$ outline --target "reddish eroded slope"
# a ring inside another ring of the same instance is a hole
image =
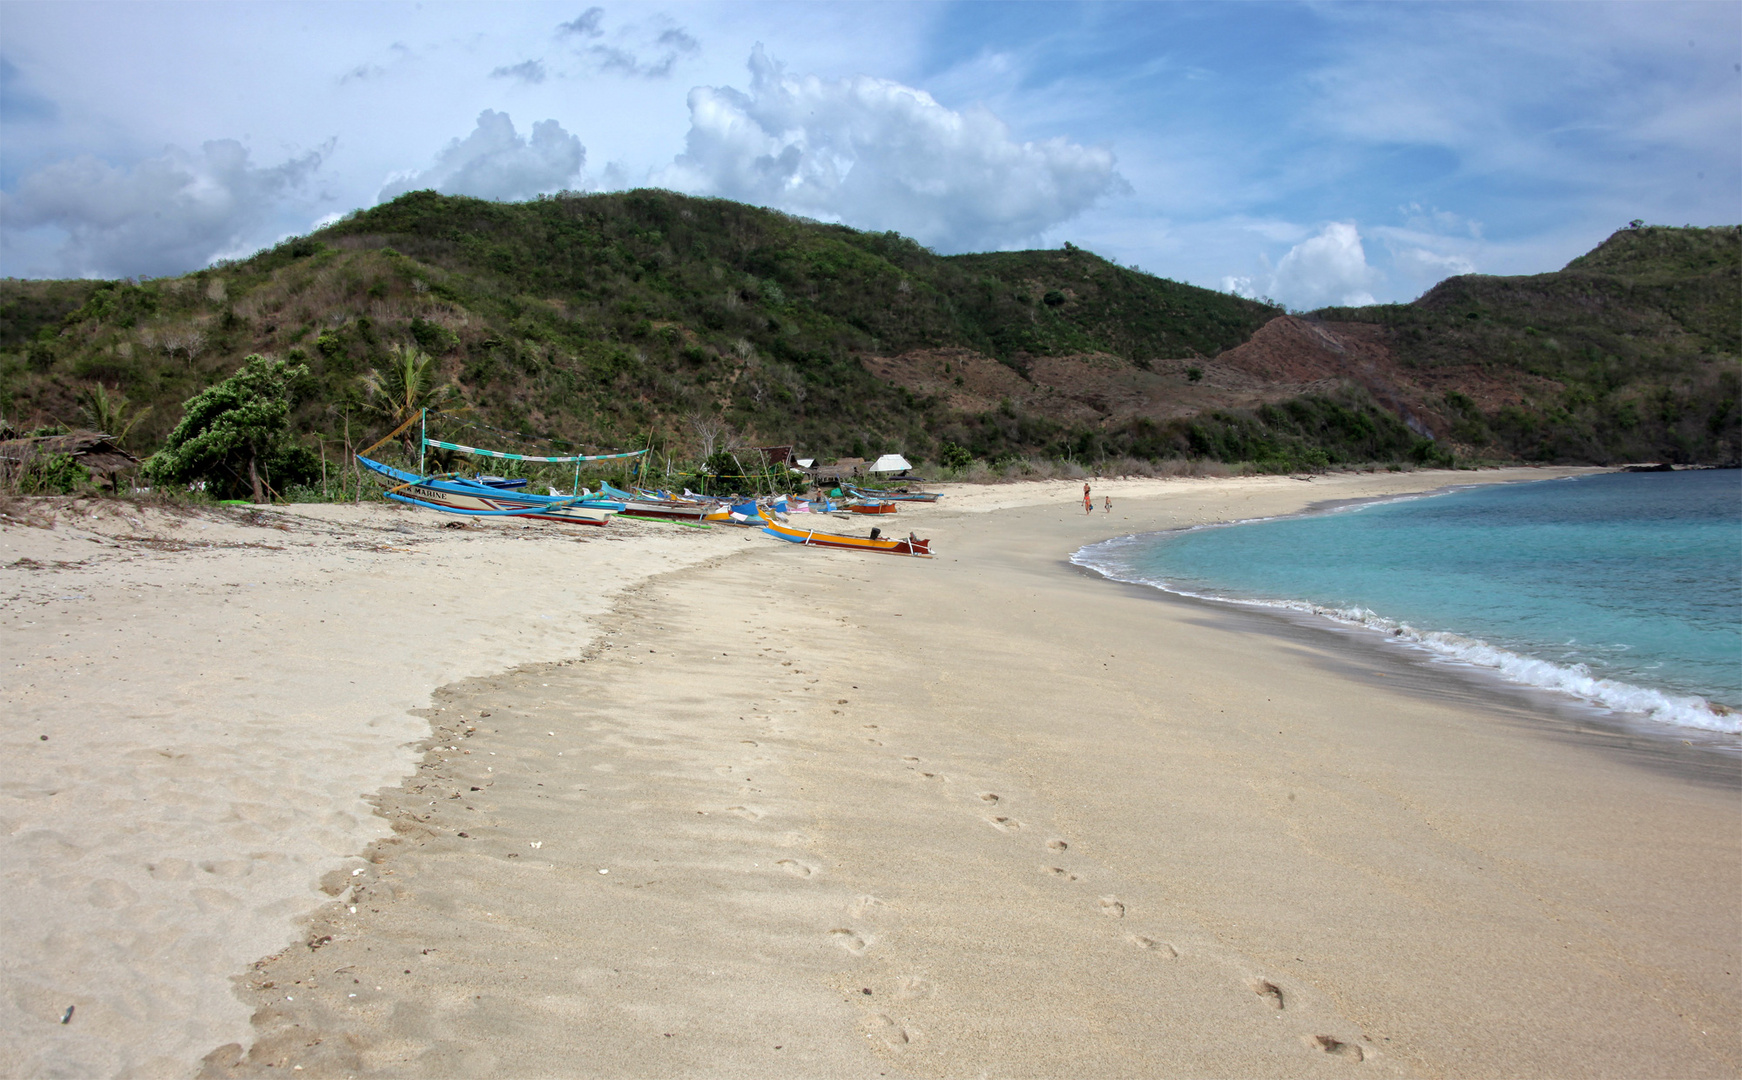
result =
[[[1476,364],[1417,367],[1399,362],[1389,345],[1390,328],[1370,323],[1324,322],[1283,315],[1270,321],[1243,344],[1227,351],[1212,363],[1239,369],[1269,387],[1306,386],[1324,381],[1350,380],[1368,389],[1376,398],[1406,416],[1417,415],[1439,434],[1438,414],[1448,391],[1464,393],[1486,412],[1521,402],[1527,395],[1543,396],[1558,389],[1560,384],[1510,369],[1501,377]]]
[[[1443,435],[1450,426],[1443,407],[1447,390],[1465,393],[1486,411],[1518,402],[1528,393],[1544,394],[1557,384],[1512,372],[1504,380],[1475,365],[1413,369],[1400,363],[1387,344],[1389,328],[1365,323],[1329,323],[1282,315],[1261,327],[1248,341],[1213,358],[1159,359],[1143,367],[1108,353],[1023,358],[1027,375],[984,354],[959,348],[917,350],[892,357],[864,357],[863,364],[873,375],[920,395],[941,397],[953,411],[975,415],[1008,405],[1064,423],[1088,426],[1112,426],[1140,416],[1164,422],[1213,410],[1251,408],[1304,395],[1329,393],[1346,384],[1359,385],[1417,429]],[[1201,373],[1196,383],[1187,374],[1194,367]]]

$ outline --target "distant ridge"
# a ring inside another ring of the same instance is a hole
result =
[[[694,416],[713,416],[756,444],[797,444],[821,458],[895,450],[934,461],[948,445],[989,460],[1003,455],[1205,457],[1282,469],[1364,461],[1441,461],[1459,457],[1556,461],[1735,461],[1742,453],[1738,419],[1742,229],[1625,229],[1557,273],[1511,278],[1467,276],[1446,280],[1413,303],[1297,314],[1125,268],[1077,248],[941,257],[894,233],[867,233],[720,200],[641,190],[504,204],[417,191],[251,257],[180,277],[138,282],[0,282],[0,412],[18,428],[74,418],[78,390],[97,381],[153,408],[129,446],[147,452],[179,416],[179,403],[259,351],[303,360],[313,373],[294,421],[306,433],[358,432],[357,378],[395,342],[418,342],[460,383],[479,423],[577,445],[621,446],[649,437],[682,451]]]

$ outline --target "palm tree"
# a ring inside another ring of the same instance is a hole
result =
[[[111,394],[102,383],[93,383],[79,393],[79,405],[86,421],[95,430],[111,437],[117,446],[123,444],[129,432],[151,410],[149,405],[129,412],[130,400],[120,391]]]
[[[390,347],[387,361],[363,376],[364,406],[384,418],[390,429],[396,428],[425,411],[432,415],[455,414],[467,408],[453,381],[438,383],[439,371],[433,358],[415,346],[396,344]],[[409,428],[399,436],[409,458],[418,457]]]

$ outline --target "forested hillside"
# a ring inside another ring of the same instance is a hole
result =
[[[1742,228],[1625,228],[1559,272],[1520,277],[1459,276],[1443,282],[1412,304],[1320,311],[1315,315],[1328,322],[1382,326],[1391,352],[1406,372],[1446,386],[1436,406],[1448,436],[1493,454],[1559,461],[1661,460],[1683,462],[1736,462],[1742,455],[1738,409],[1742,380]]]
[[[1288,316],[1274,307],[1140,273],[1077,248],[940,257],[898,235],[867,233],[719,200],[640,190],[509,204],[415,192],[249,258],[178,277],[135,282],[0,282],[0,414],[18,430],[81,422],[95,385],[145,411],[128,437],[136,454],[152,451],[181,417],[181,403],[260,353],[307,365],[291,422],[306,444],[359,445],[386,432],[363,404],[361,380],[399,344],[428,351],[468,405],[450,428],[472,423],[505,449],[516,440],[559,448],[653,446],[680,458],[696,455],[705,429],[748,445],[794,444],[818,458],[897,451],[922,459],[1019,455],[1205,457],[1285,468],[1366,461],[1448,461],[1451,455],[1542,460],[1728,460],[1737,457],[1738,230],[1628,230],[1556,275],[1450,279],[1413,304]]]

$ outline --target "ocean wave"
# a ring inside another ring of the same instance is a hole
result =
[[[1742,714],[1697,695],[1685,695],[1602,677],[1582,663],[1560,663],[1524,655],[1475,638],[1444,631],[1424,631],[1363,608],[1334,608],[1303,601],[1256,600],[1188,590],[1163,580],[1132,575],[1105,555],[1150,537],[1124,537],[1079,549],[1069,561],[1112,580],[1149,586],[1177,595],[1235,605],[1316,615],[1340,624],[1380,632],[1389,642],[1421,650],[1442,661],[1484,670],[1516,684],[1553,691],[1614,712],[1637,715],[1659,723],[1728,734],[1742,734]]]

